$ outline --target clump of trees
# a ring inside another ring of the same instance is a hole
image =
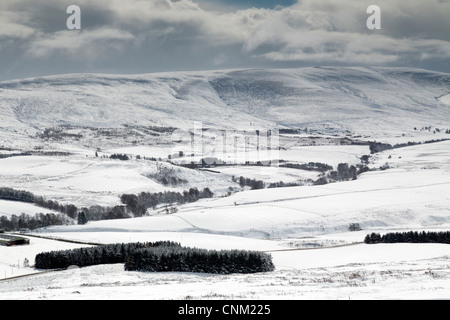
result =
[[[358,175],[368,170],[367,166],[363,166],[357,165],[359,166],[350,165],[350,166],[346,163],[339,163],[337,169],[337,170],[330,171],[325,174],[320,178],[314,182],[314,185],[323,185],[331,182],[356,180]]]
[[[147,175],[148,178],[153,179],[163,184],[164,185],[176,186],[182,184],[187,184],[188,182],[187,180],[179,177],[180,173],[180,169],[176,170],[172,167],[167,167],[158,165],[156,173]]]
[[[261,180],[252,179],[243,177],[244,176],[240,176],[239,179],[237,179],[233,177],[233,181],[238,182],[241,187],[242,188],[246,186],[250,187],[252,190],[263,189],[265,188],[265,185],[263,181]]]
[[[129,156],[125,154],[112,154],[110,157],[110,159],[116,159],[124,161],[130,160]]]
[[[84,212],[85,218],[90,221],[108,220],[119,219],[126,219],[132,217],[125,206],[119,205],[112,207],[105,207],[97,205],[92,206],[80,208],[81,212]],[[79,213],[77,219],[79,218]]]
[[[353,232],[356,231],[361,231],[362,229],[359,223],[351,223],[348,228],[348,230]]]
[[[388,233],[384,235],[381,235],[377,233],[372,233],[367,235],[364,240],[365,244],[388,243],[439,243],[450,244],[450,232],[424,232],[411,231],[407,232]]]
[[[59,269],[66,268],[72,265],[80,267],[105,264],[125,263],[129,254],[135,250],[145,248],[164,246],[168,247],[175,246],[173,247],[180,246],[179,243],[164,241],[149,243],[151,242],[142,243],[138,242],[125,244],[124,243],[110,244],[98,246],[66,250],[38,253],[35,258],[35,267],[38,269]]]
[[[126,208],[132,212],[136,216],[143,216],[148,208],[156,209],[157,206],[161,204],[171,204],[176,203],[181,204],[194,202],[204,198],[213,198],[213,193],[208,187],[200,191],[196,188],[191,188],[187,191],[183,191],[183,193],[170,191],[155,193],[142,192],[138,195],[130,194],[123,194],[121,197],[121,202],[126,205]]]
[[[131,253],[128,257],[125,266],[125,270],[132,271],[161,272],[175,271],[178,272],[195,272],[221,274],[269,272],[275,270],[271,255],[264,253],[255,251],[235,250],[211,250],[183,247],[154,247],[137,250]]]
[[[275,269],[271,255],[264,252],[239,250],[212,250],[184,247],[179,243],[168,241],[151,242],[144,243],[112,244],[68,250],[55,251],[39,253],[35,258],[35,268],[40,269],[63,269],[73,265],[80,267],[104,264],[124,263],[125,270],[130,271],[163,272],[173,271],[180,272],[196,272],[222,274],[269,272]]]
[[[33,216],[23,213],[20,215],[12,215],[11,217],[3,216],[0,217],[0,229],[8,231],[15,231],[23,229],[27,229],[32,230],[46,227],[54,225],[63,225],[69,223],[69,219],[66,215],[62,214],[46,213],[48,214],[41,213],[37,213]]]

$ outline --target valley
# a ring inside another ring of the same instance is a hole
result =
[[[366,234],[402,231],[448,231],[450,224],[450,106],[447,102],[450,89],[450,75],[417,69],[399,68],[338,68],[318,67],[275,70],[250,69],[120,76],[110,75],[65,75],[0,82],[0,194],[10,195],[9,189],[25,192],[0,199],[0,228],[7,234],[19,234],[30,239],[30,245],[0,247],[0,299],[412,299],[448,299],[450,289],[449,244],[364,244]],[[154,273],[126,271],[121,264],[92,266],[48,273],[34,268],[34,258],[38,253],[104,244],[139,241],[174,241],[186,246],[215,250],[253,250],[270,253],[275,267],[274,272],[222,275],[172,272]],[[26,191],[34,196],[34,203],[21,201]],[[80,225],[77,215],[83,210],[88,222]],[[36,216],[32,229],[24,222]]]

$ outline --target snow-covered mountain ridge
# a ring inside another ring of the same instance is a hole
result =
[[[223,128],[246,128],[249,124],[265,127],[276,126],[280,127],[309,128],[329,126],[334,128],[367,134],[389,130],[410,130],[414,127],[431,126],[436,127],[448,125],[450,117],[450,106],[447,102],[450,91],[450,75],[427,70],[404,68],[367,68],[311,67],[295,69],[255,69],[144,74],[140,75],[117,75],[83,74],[59,75],[0,82],[0,115],[2,119],[0,127],[9,131],[38,130],[63,124],[98,127],[113,127],[125,124],[173,126],[179,128],[192,128],[194,121],[202,121],[204,125]]]

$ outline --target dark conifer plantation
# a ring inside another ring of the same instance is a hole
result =
[[[175,271],[180,272],[192,272],[222,274],[241,273],[248,273],[269,272],[275,269],[270,254],[255,251],[235,250],[225,250],[219,251],[194,248],[180,247],[165,247],[161,246],[136,250],[130,254],[125,265],[125,270],[132,271],[161,272]]]
[[[68,250],[46,252],[36,255],[35,264],[36,269],[64,269],[72,265],[82,267],[103,264],[109,264],[124,263],[126,271],[167,272],[192,272],[221,274],[271,272],[275,269],[271,255],[264,252],[239,250],[224,250],[220,251],[183,247],[178,243],[167,241],[162,241],[151,243],[144,243],[112,244]]]
[[[450,232],[426,232],[408,231],[410,232],[396,233],[388,233],[382,236],[380,234],[374,233],[366,236],[364,241],[366,244],[387,243],[437,243],[450,244]]]
[[[36,255],[35,262],[35,267],[38,269],[62,269],[74,265],[81,267],[102,264],[124,263],[131,252],[137,249],[143,248],[163,246],[180,246],[180,244],[166,241],[160,241],[162,242],[148,243],[126,243],[110,244],[99,246],[67,250],[46,252]]]

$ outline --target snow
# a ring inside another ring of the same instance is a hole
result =
[[[50,127],[60,124],[100,127],[117,127],[125,123],[147,125],[157,124],[173,126],[179,128],[192,128],[193,121],[202,121],[206,126],[217,128],[248,129],[250,123],[266,128],[275,123],[282,126],[322,128],[328,126],[335,129],[352,131],[374,137],[390,136],[392,132],[402,133],[411,130],[415,126],[444,126],[448,124],[449,108],[435,99],[440,96],[442,101],[447,101],[449,78],[448,74],[410,68],[327,68],[233,70],[124,75],[80,74],[53,76],[0,82],[0,111],[8,125],[8,131]]]
[[[193,187],[212,189],[217,197],[179,206],[174,214],[160,214],[122,220],[89,221],[86,225],[68,225],[47,227],[22,235],[30,238],[30,245],[0,248],[0,299],[65,299],[225,299],[448,299],[450,295],[450,246],[443,244],[385,244],[369,245],[362,243],[366,234],[405,231],[448,231],[450,223],[450,141],[394,149],[372,155],[368,165],[372,170],[361,175],[355,180],[324,185],[237,191],[240,187],[230,178],[242,176],[267,182],[294,182],[304,179],[316,179],[320,173],[279,167],[226,166],[204,171],[182,168],[164,161],[170,153],[189,150],[189,140],[176,143],[166,136],[135,143],[139,129],[129,137],[98,136],[90,128],[126,128],[130,125],[163,126],[191,129],[193,121],[202,121],[206,127],[234,130],[280,127],[304,129],[305,134],[280,136],[281,149],[269,157],[298,163],[319,162],[336,167],[340,163],[359,164],[361,156],[371,153],[367,145],[340,145],[335,139],[346,137],[368,141],[399,143],[449,138],[445,132],[450,116],[448,88],[449,74],[406,68],[303,68],[276,70],[233,70],[135,75],[65,75],[0,82],[1,139],[2,154],[34,150],[71,152],[69,156],[28,156],[0,159],[0,186],[30,191],[46,198],[80,206],[120,204],[120,195],[126,193],[180,191]],[[40,252],[88,246],[68,241],[107,243],[170,240],[187,246],[211,249],[243,249],[264,251],[272,255],[276,270],[270,273],[221,275],[170,272],[157,274],[125,271],[122,264],[97,266],[44,273],[33,268],[34,258]],[[83,139],[49,141],[36,138],[36,133],[62,124],[76,126],[69,133],[84,133]],[[28,204],[0,200],[0,217],[48,211]],[[163,185],[155,178],[159,170],[166,170],[182,181],[178,186]],[[239,150],[234,154],[215,154],[223,160],[257,158],[257,152],[245,153]],[[115,152],[134,156],[130,161],[104,159]],[[173,161],[196,161],[205,155],[197,152],[193,157],[181,157]],[[355,232],[347,231],[350,223],[358,223],[364,230]],[[305,145],[304,137],[317,137],[317,145]],[[136,159],[136,155],[163,159],[157,162]],[[32,266],[23,266],[26,257]],[[388,170],[378,170],[387,163]]]
[[[274,166],[254,166],[250,167],[234,166],[223,166],[212,169],[215,171],[228,175],[237,179],[241,176],[251,179],[261,180],[267,183],[274,183],[282,181],[286,183],[300,183],[304,180],[310,179],[317,180],[319,173],[317,172],[304,170],[285,168]]]
[[[268,299],[331,299],[447,299],[450,286],[448,266],[450,252],[447,245],[421,245],[396,244],[392,245],[358,245],[340,248],[272,253],[274,262],[278,269],[274,272],[248,275],[220,275],[185,273],[145,273],[123,271],[123,264],[96,266],[44,274],[0,282],[0,299],[5,300],[30,299],[61,300],[95,300],[100,299],[119,300],[208,299]]]
[[[27,237],[30,241],[30,245],[16,246],[7,247],[5,246],[0,246],[0,280],[6,278],[14,277],[24,275],[37,273],[41,271],[33,268],[35,256],[40,253],[46,251],[63,250],[82,247],[86,246],[86,245],[57,241],[32,237]],[[26,258],[29,262],[30,267],[25,267],[24,264]]]
[[[214,192],[223,190],[236,183],[231,182],[229,177],[214,174],[206,172],[193,172],[187,169],[175,167],[169,164],[146,161],[125,161],[105,159],[92,157],[88,158],[76,156],[64,158],[33,156],[19,157],[0,159],[0,186],[6,186],[21,190],[26,190],[38,195],[60,202],[83,206],[99,205],[112,206],[120,204],[120,195],[128,193],[151,192],[161,192],[173,190],[182,191],[190,188],[184,184],[174,187],[166,186],[148,177],[157,172],[158,167],[163,167],[174,170],[177,177],[189,181],[192,187],[196,187],[200,190],[208,187]]]
[[[367,233],[418,230],[439,231],[448,229],[450,225],[449,206],[450,173],[447,153],[449,141],[385,151],[377,156],[370,165],[376,167],[386,160],[391,160],[393,168],[383,171],[371,171],[360,176],[357,180],[326,185],[268,189],[240,192],[224,198],[206,199],[179,207],[177,214],[150,216],[132,219],[91,222],[85,225],[56,226],[38,230],[35,234],[53,239],[47,240],[31,237],[31,245],[20,247],[0,247],[0,278],[39,272],[31,267],[23,267],[24,257],[31,261],[38,252],[83,246],[79,244],[56,241],[62,239],[101,243],[170,240],[179,242],[183,245],[211,249],[241,249],[265,251],[271,254],[276,268],[275,272],[247,275],[217,275],[168,272],[156,274],[124,271],[123,265],[107,265],[32,275],[22,278],[0,281],[0,299],[227,299],[442,299],[448,299],[450,290],[450,246],[443,244],[387,244],[369,245],[361,243]],[[348,224],[357,222],[362,226],[362,231],[348,232]]]
[[[450,105],[450,94],[446,94],[448,95],[445,95],[440,98],[439,99],[440,102],[447,105]]]

